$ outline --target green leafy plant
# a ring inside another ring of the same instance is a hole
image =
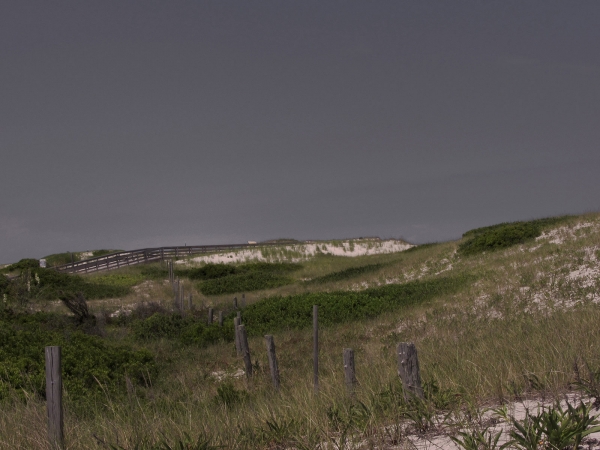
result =
[[[600,431],[599,421],[596,416],[591,415],[593,404],[586,405],[582,402],[576,407],[567,402],[565,410],[558,400],[553,406],[542,410],[538,415],[533,415],[527,412],[524,421],[519,421],[512,418],[514,429],[509,433],[512,439],[511,443],[515,444],[527,450],[547,449],[558,450],[569,448],[577,449],[583,438],[592,433]]]
[[[499,445],[499,440],[503,432],[494,433],[489,430],[489,427],[488,427],[482,430],[459,431],[456,436],[450,436],[451,440],[461,448],[468,450],[501,450],[509,447],[511,443],[506,443]]]

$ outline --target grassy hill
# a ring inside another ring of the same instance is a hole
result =
[[[52,280],[42,271],[23,266],[25,277],[11,283],[0,281],[0,294],[6,295],[0,322],[0,447],[40,448],[45,439],[42,365],[43,345],[62,345],[68,358],[66,380],[66,433],[70,448],[166,448],[158,445],[190,442],[189,448],[317,448],[343,448],[342,439],[364,442],[367,448],[390,448],[404,440],[407,429],[427,432],[437,427],[440,415],[457,426],[477,426],[477,408],[527,397],[557,398],[577,385],[592,389],[600,378],[599,326],[600,314],[600,213],[497,225],[466,232],[460,241],[422,245],[399,252],[355,257],[335,256],[320,251],[308,258],[298,258],[298,250],[270,251],[274,262],[247,261],[228,265],[181,260],[174,267],[184,291],[186,310],[179,312],[165,264],[129,267],[114,272]],[[396,345],[404,340],[416,343],[427,400],[417,404],[405,402],[397,373]],[[249,381],[239,373],[244,368],[233,341],[234,296],[248,332],[254,375]],[[312,384],[312,306],[316,303],[320,310],[320,391],[315,395]],[[263,334],[274,335],[281,374],[282,389],[276,393],[271,386]],[[342,349],[355,349],[358,384],[354,397],[348,396],[344,383]],[[74,317],[57,298],[73,296],[84,291],[90,312],[88,318]],[[224,326],[205,323],[209,307],[224,314]]]

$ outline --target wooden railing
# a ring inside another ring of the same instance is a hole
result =
[[[150,248],[127,251],[117,252],[66,264],[54,267],[55,270],[67,273],[91,273],[100,271],[117,269],[122,267],[182,257],[192,255],[237,250],[251,248],[257,248],[269,246],[281,246],[281,243],[265,243],[261,244],[242,244],[168,247]]]

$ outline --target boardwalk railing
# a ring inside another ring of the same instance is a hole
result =
[[[54,267],[54,269],[60,272],[71,273],[89,273],[120,268],[126,266],[134,265],[182,257],[192,255],[245,249],[250,248],[258,248],[268,246],[281,246],[281,243],[264,243],[262,244],[240,244],[220,245],[186,246],[150,248],[119,252],[108,254]]]

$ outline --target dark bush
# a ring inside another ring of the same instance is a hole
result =
[[[459,254],[466,255],[470,255],[507,248],[518,244],[522,244],[541,235],[543,229],[556,225],[570,218],[570,216],[561,216],[559,217],[540,219],[524,222],[503,223],[491,226],[471,230],[463,234],[463,238],[468,238],[458,246],[458,250]]]
[[[215,323],[209,325],[202,321],[190,316],[183,318],[177,314],[168,314],[156,313],[146,319],[133,321],[132,328],[134,337],[139,340],[147,340],[166,339],[177,340],[186,345],[193,345],[204,346],[215,343],[221,340],[228,341],[233,340],[233,323],[229,321],[222,327]]]
[[[374,272],[386,266],[383,264],[371,264],[373,265],[368,265],[350,268],[341,271],[335,272],[319,277],[314,278],[307,283],[314,284],[319,284],[344,280],[352,278],[369,273]]]
[[[10,265],[1,270],[5,273],[12,272],[18,272],[20,273],[25,272],[29,269],[37,269],[40,267],[39,260],[35,259],[27,258],[29,259],[22,259],[18,262]]]
[[[192,280],[205,280],[216,279],[232,275],[236,273],[236,267],[231,265],[221,264],[207,264],[204,266],[187,270],[186,276]],[[180,271],[176,271],[177,274]]]
[[[0,398],[5,396],[10,392],[32,392],[44,397],[45,390],[44,347],[51,345],[62,346],[62,361],[63,383],[70,398],[78,402],[95,398],[100,399],[106,394],[102,390],[117,394],[125,392],[125,376],[129,378],[134,385],[145,385],[145,377],[156,375],[157,369],[152,355],[144,350],[135,350],[123,345],[110,345],[97,336],[90,336],[82,333],[72,320],[65,317],[47,313],[19,314],[5,310],[0,313]]]
[[[310,293],[282,297],[278,296],[266,298],[248,306],[244,311],[244,322],[251,335],[263,335],[283,329],[298,329],[310,327],[312,323],[312,313],[313,305],[319,305],[319,323],[324,326],[375,317],[383,313],[428,301],[437,296],[456,292],[472,280],[472,276],[445,277],[431,280],[422,280],[396,285],[388,285],[357,292],[338,291],[334,292]]]
[[[274,288],[293,283],[294,281],[292,278],[268,272],[249,272],[205,281],[200,284],[199,289],[204,295],[219,295],[240,292],[246,292]]]

